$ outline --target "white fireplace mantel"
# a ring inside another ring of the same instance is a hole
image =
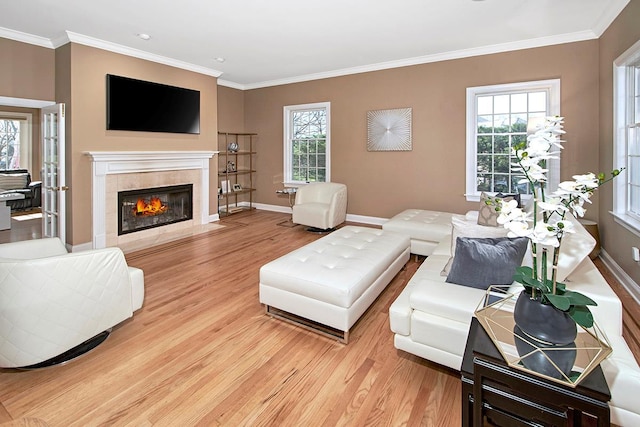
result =
[[[197,169],[201,171],[201,221],[203,225],[209,222],[209,161],[219,151],[92,151],[83,153],[91,158],[92,164],[92,243],[94,248],[106,248],[106,219],[105,215],[106,209],[105,203],[106,199],[106,176],[112,174],[121,174],[160,171],[168,171],[190,169]]]

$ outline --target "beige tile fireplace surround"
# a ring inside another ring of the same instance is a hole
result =
[[[217,153],[213,151],[199,151],[95,152],[84,153],[92,159],[92,248],[99,248],[117,246],[126,251],[137,250],[180,237],[206,231],[210,226],[209,203],[209,160]],[[123,191],[175,185],[193,184],[193,219],[118,236],[118,192]]]

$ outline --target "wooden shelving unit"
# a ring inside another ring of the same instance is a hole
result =
[[[256,171],[254,167],[256,151],[254,146],[257,138],[257,133],[218,132],[219,163],[218,168],[218,212],[221,217],[242,211],[254,209],[253,204],[253,195],[255,191],[254,180]]]

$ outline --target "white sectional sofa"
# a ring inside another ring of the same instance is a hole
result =
[[[394,342],[397,348],[456,370],[460,370],[471,319],[485,293],[483,290],[446,282],[442,272],[451,257],[452,233],[440,240],[390,308],[390,326],[395,335]],[[613,348],[613,354],[601,364],[611,392],[611,423],[623,426],[640,426],[640,406],[637,401],[640,394],[640,369],[628,346],[622,337],[622,307],[620,301],[588,256],[594,242],[588,244],[590,236],[576,220],[577,232],[573,242],[562,241],[564,258],[560,260],[560,275],[570,289],[587,294],[599,304],[591,310],[596,320],[607,336]],[[452,216],[460,224],[467,220],[470,229],[478,217],[471,214],[465,216]],[[421,239],[425,239],[423,230]]]

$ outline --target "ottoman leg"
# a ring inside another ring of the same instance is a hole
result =
[[[334,339],[344,344],[348,344],[349,335],[349,331],[342,331],[319,323],[291,313],[281,310],[269,305],[265,305],[265,312],[269,316],[306,329],[327,337]]]

